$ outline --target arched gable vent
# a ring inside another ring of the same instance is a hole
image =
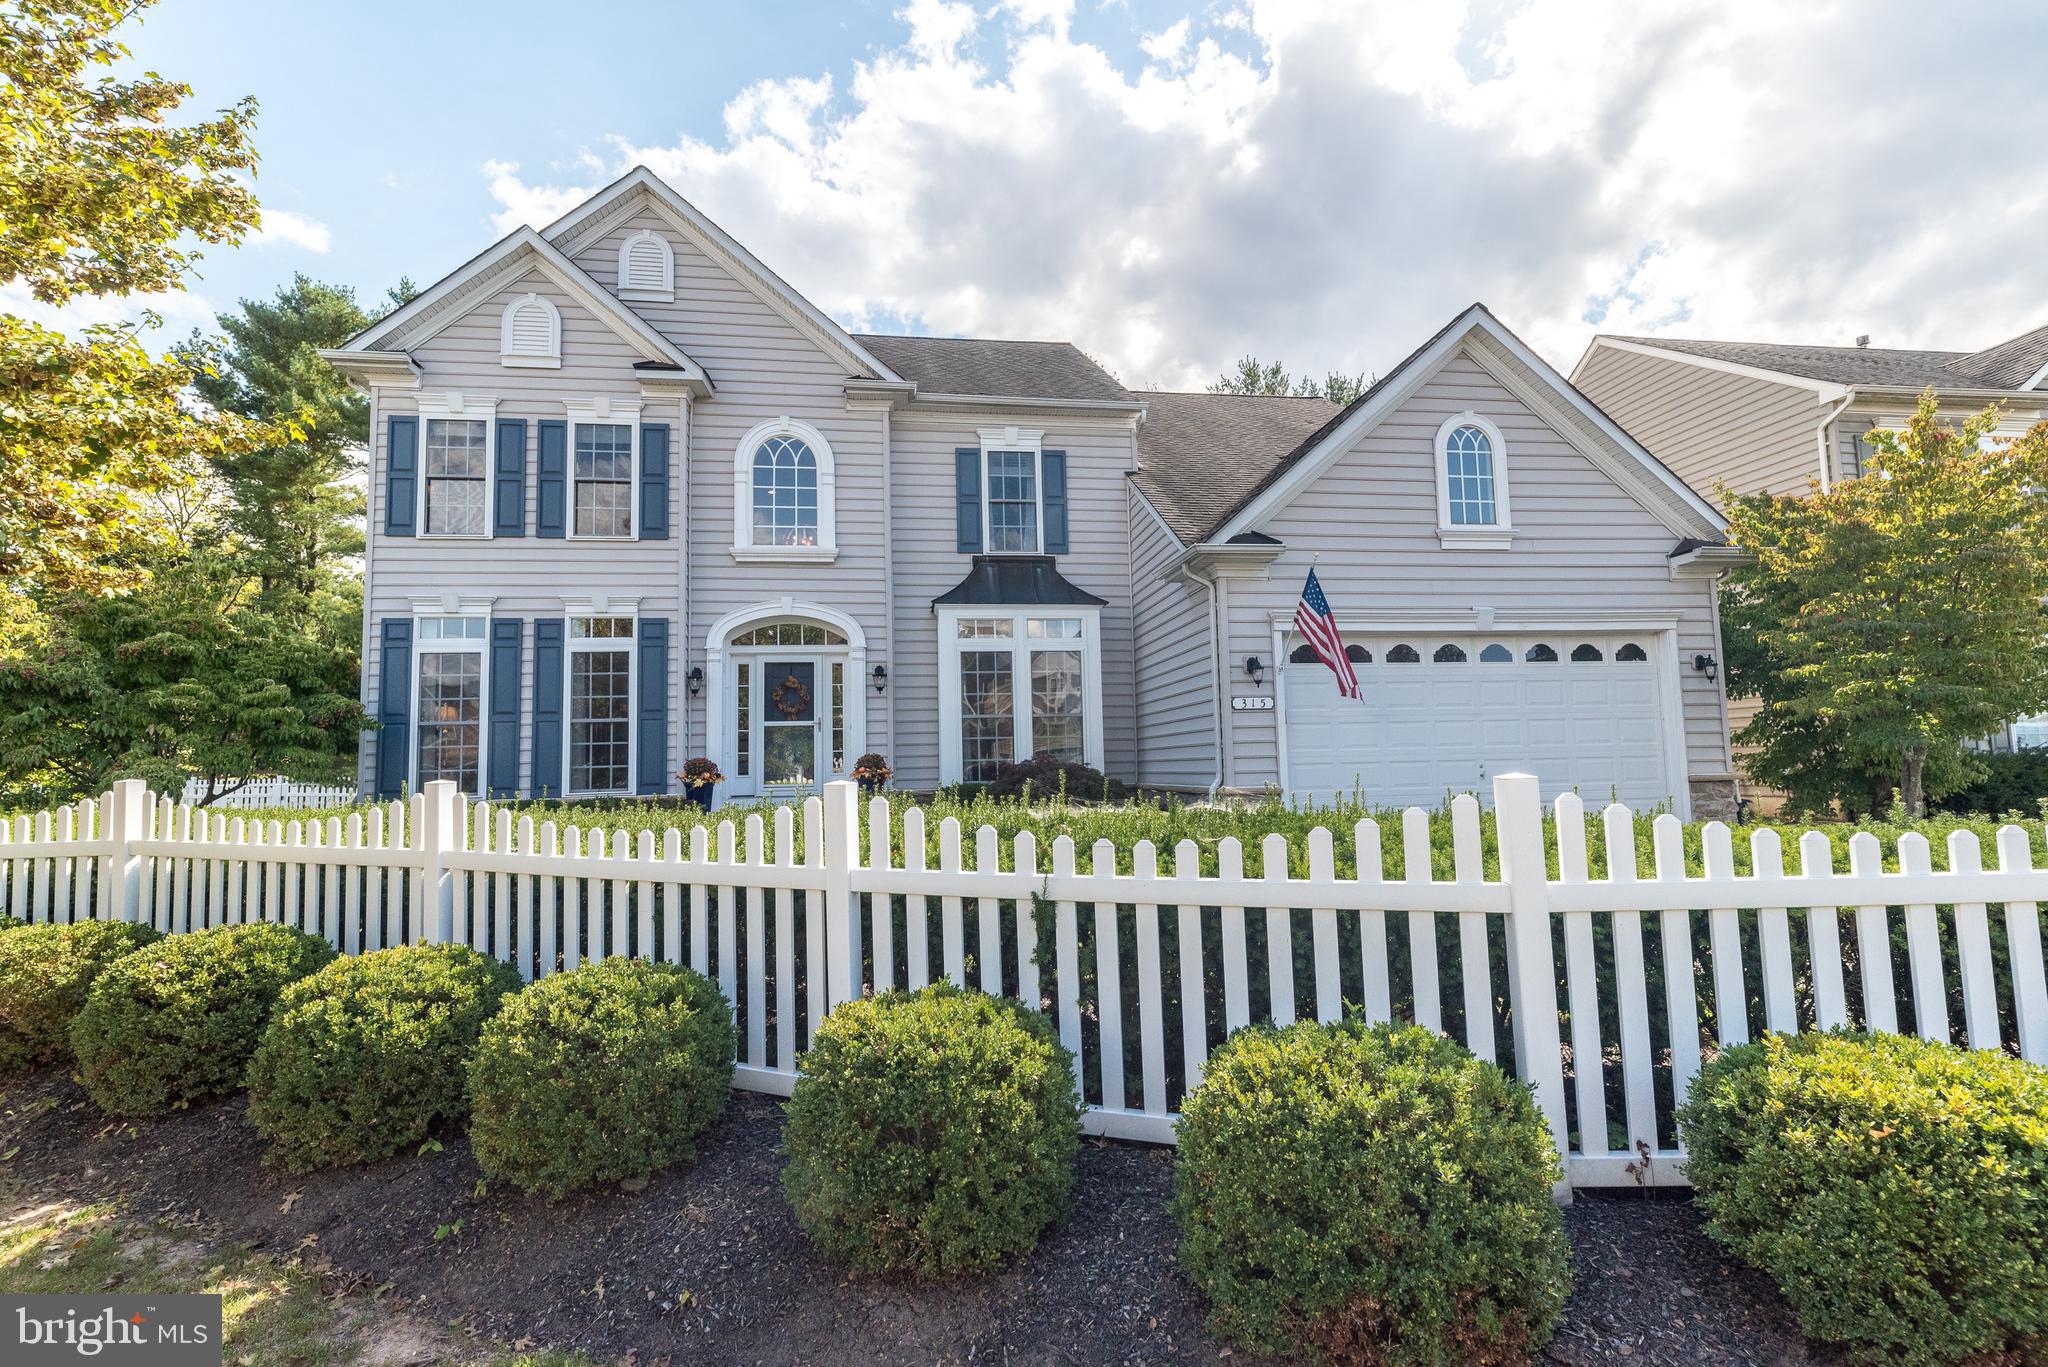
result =
[[[559,368],[561,327],[559,314],[552,302],[536,293],[530,292],[506,304],[501,323],[501,361],[505,366]]]
[[[649,229],[643,229],[626,237],[620,247],[618,278],[622,297],[654,297],[673,298],[673,255],[671,247],[661,235]]]

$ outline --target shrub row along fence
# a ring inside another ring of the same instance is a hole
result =
[[[1332,1019],[1351,1009],[1443,1030],[1532,1085],[1578,1186],[1684,1183],[1672,1114],[1710,1051],[1760,1034],[1846,1026],[1912,1033],[2048,1063],[2048,1002],[2039,907],[2048,889],[2021,828],[2002,828],[1992,869],[1972,833],[1951,836],[1945,870],[1933,871],[1925,837],[1901,835],[1890,871],[1873,834],[1852,837],[1848,870],[1834,868],[1827,838],[1808,832],[1793,871],[1775,831],[1752,835],[1752,873],[1737,877],[1728,827],[1704,828],[1704,876],[1689,876],[1677,818],[1654,821],[1654,870],[1638,870],[1632,813],[1610,805],[1591,831],[1579,798],[1565,794],[1546,815],[1532,776],[1495,778],[1497,879],[1487,879],[1479,806],[1469,795],[1451,804],[1453,878],[1431,876],[1431,813],[1406,811],[1396,832],[1364,819],[1349,832],[1354,876],[1337,876],[1333,832],[1310,831],[1306,878],[1291,877],[1286,836],[1267,835],[1252,861],[1234,838],[1219,842],[1208,870],[1196,845],[1079,848],[942,822],[932,843],[919,809],[902,811],[897,851],[886,797],[871,798],[865,823],[852,785],[712,831],[586,831],[460,798],[447,783],[364,813],[279,823],[178,806],[127,780],[97,801],[0,825],[0,907],[26,920],[141,919],[168,933],[268,918],[306,929],[350,954],[418,941],[465,943],[514,963],[527,979],[617,954],[685,963],[715,978],[736,1010],[739,1086],[786,1095],[802,1051],[826,1011],[853,996],[945,978],[1040,1006],[1075,1053],[1091,1133],[1171,1143],[1179,1102],[1225,1034],[1255,1020]],[[1607,878],[1589,878],[1588,839],[1605,839]],[[1398,841],[1403,877],[1383,877],[1383,845]]]

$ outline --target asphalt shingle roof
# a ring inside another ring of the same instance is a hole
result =
[[[1848,386],[1909,389],[1928,388],[2015,389],[2025,384],[2048,363],[2048,327],[2043,327],[1977,352],[1781,344],[1684,339],[1657,336],[1621,337],[1616,340]]]
[[[921,393],[999,397],[1131,402],[1133,395],[1071,343],[861,334],[854,340],[897,374],[915,383]]]
[[[1136,396],[1147,404],[1147,413],[1138,435],[1140,467],[1132,479],[1183,544],[1195,544],[1262,483],[1288,455],[1343,410],[1327,400],[1226,394],[1141,391]]]

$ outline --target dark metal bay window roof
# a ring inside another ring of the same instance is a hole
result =
[[[1053,556],[976,555],[968,575],[954,587],[934,600],[934,607],[971,605],[984,606],[1103,606],[1107,601],[1073,585],[1057,571]]]

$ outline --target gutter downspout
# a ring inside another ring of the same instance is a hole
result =
[[[1841,399],[1822,418],[1816,430],[1816,438],[1820,486],[1823,493],[1831,491],[1832,483],[1830,471],[1828,432],[1830,428],[1856,396],[1855,389],[1847,389]]]
[[[1221,577],[1213,574],[1208,579],[1183,570],[1184,575],[1193,582],[1203,585],[1208,591],[1210,603],[1212,654],[1212,681],[1215,691],[1213,730],[1216,747],[1216,771],[1207,793],[1207,799],[1214,802],[1219,791],[1228,781],[1226,724],[1224,713],[1227,691],[1227,653],[1224,632],[1225,618]]]

